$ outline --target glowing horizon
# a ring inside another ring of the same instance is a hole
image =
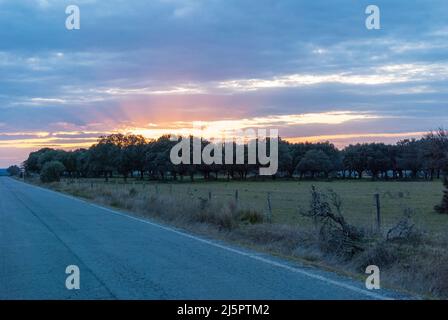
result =
[[[390,17],[382,30],[367,30],[365,26],[365,3],[352,1],[345,6],[338,2],[284,0],[275,5],[268,1],[197,1],[136,0],[131,3],[116,0],[104,1],[78,1],[82,12],[81,29],[68,31],[64,24],[66,6],[63,1],[0,1],[0,36],[3,40],[0,54],[0,167],[22,162],[30,151],[43,147],[72,149],[91,146],[99,136],[117,132],[141,134],[150,139],[166,134],[191,135],[194,121],[203,121],[207,135],[218,136],[230,130],[252,128],[277,128],[282,138],[292,141],[332,141],[339,147],[356,142],[383,142],[392,143],[401,138],[414,137],[440,127],[448,127],[447,89],[448,79],[448,35],[445,17],[439,13],[448,11],[448,1],[436,1],[409,5],[403,1],[378,0],[377,4]]]
[[[228,137],[237,130],[255,129],[260,128],[279,129],[280,138],[293,143],[302,142],[321,142],[328,141],[341,148],[352,143],[363,142],[388,142],[392,143],[404,138],[417,138],[422,136],[427,132],[375,133],[362,132],[354,133],[343,133],[327,135],[309,135],[305,134],[298,136],[282,134],[282,128],[286,130],[292,127],[304,127],[315,125],[343,125],[359,121],[366,121],[372,119],[379,119],[383,117],[368,112],[337,111],[333,112],[312,113],[285,115],[272,115],[264,117],[186,122],[182,121],[165,122],[160,124],[150,123],[145,127],[138,127],[124,126],[115,128],[111,130],[97,131],[88,130],[82,131],[60,131],[18,132],[0,133],[0,150],[7,150],[9,154],[17,155],[6,158],[4,162],[12,164],[13,160],[20,163],[24,160],[29,152],[44,148],[71,150],[82,148],[88,148],[96,143],[101,136],[117,133],[141,135],[148,139],[156,139],[164,135],[190,136],[191,135],[208,139]]]

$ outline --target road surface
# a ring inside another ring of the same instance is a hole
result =
[[[0,299],[375,299],[398,298],[398,294],[383,290],[369,291],[362,283],[313,268],[295,265],[276,258],[189,234],[175,229],[98,206],[61,194],[33,186],[5,177],[0,177]],[[70,290],[66,289],[66,268],[70,265],[77,265],[80,271],[80,290]]]

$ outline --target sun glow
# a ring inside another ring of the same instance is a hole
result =
[[[155,138],[162,135],[173,134],[183,136],[193,135],[208,138],[227,136],[235,132],[235,130],[244,130],[250,128],[276,128],[280,129],[290,126],[295,126],[317,124],[335,125],[358,120],[376,119],[381,118],[381,116],[368,113],[358,113],[347,111],[340,111],[336,112],[312,113],[285,115],[272,115],[263,117],[259,117],[239,119],[200,121],[188,122],[175,122],[166,127],[136,128],[129,128],[125,131],[142,135],[148,138]]]

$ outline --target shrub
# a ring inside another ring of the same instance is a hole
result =
[[[19,176],[21,172],[20,168],[18,166],[14,165],[12,166],[10,166],[7,170],[8,174],[12,176]]]
[[[312,186],[311,191],[311,200],[309,210],[305,211],[301,210],[300,213],[304,216],[312,218],[319,229],[319,245],[322,251],[326,253],[330,253],[347,259],[352,257],[357,253],[363,250],[361,243],[364,237],[363,233],[355,227],[347,223],[342,213],[342,202],[339,196],[333,190],[329,190],[328,193],[322,193]]]
[[[359,271],[364,272],[365,268],[370,265],[376,265],[381,268],[385,268],[391,265],[398,260],[397,249],[384,241],[380,242],[376,242],[371,246],[361,253],[355,258],[354,263],[356,267]]]
[[[238,216],[240,217],[240,221],[245,222],[243,223],[256,224],[263,223],[264,221],[264,215],[259,212],[255,210],[243,210],[238,212]]]
[[[234,216],[231,211],[227,208],[223,208],[222,210],[215,212],[212,215],[211,223],[217,225],[220,230],[224,230],[229,231],[237,227],[238,227],[238,225],[235,220]],[[211,213],[213,212],[208,212]]]
[[[422,241],[423,233],[415,227],[415,225],[412,220],[412,215],[413,211],[409,208],[406,208],[404,212],[404,217],[394,226],[388,230],[386,237],[387,241],[399,241],[405,243],[417,245]]]
[[[444,193],[441,204],[436,206],[434,208],[436,212],[444,214],[448,214],[448,179],[446,176],[444,180],[444,185],[446,189],[444,192]]]
[[[138,192],[135,188],[132,187],[129,191],[129,195],[130,197],[134,197],[137,196]]]
[[[59,182],[61,176],[65,170],[64,166],[61,162],[57,161],[50,161],[45,163],[41,171],[40,175],[40,179],[43,183],[58,182]]]
[[[190,217],[190,221],[194,222],[205,223],[217,226],[220,230],[224,230],[229,231],[237,227],[238,227],[237,218],[236,214],[231,207],[225,206],[218,204],[211,204],[208,202],[204,202],[200,199],[196,206],[192,208],[188,214]],[[197,206],[199,203],[199,209]]]

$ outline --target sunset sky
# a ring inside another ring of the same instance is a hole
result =
[[[328,140],[341,147],[349,143],[369,141],[394,142],[403,138],[419,137],[426,131],[448,126],[448,0],[401,1],[323,0],[304,1],[294,0],[78,0],[0,0],[0,167],[21,163],[31,151],[42,147],[67,148],[88,147],[101,135],[114,132],[133,132],[153,138],[165,133],[188,133],[194,121],[203,121],[209,128],[277,128],[281,137],[296,141],[313,141]],[[81,30],[68,31],[65,27],[65,7],[71,4],[77,4],[81,11]],[[370,4],[377,4],[381,10],[381,30],[366,30],[364,9]]]

